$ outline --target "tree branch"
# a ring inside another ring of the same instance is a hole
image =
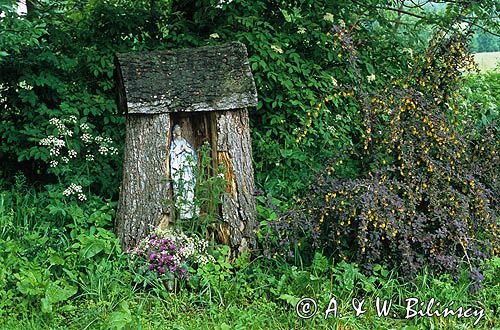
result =
[[[396,22],[395,21],[393,32],[396,34],[401,22],[402,14],[401,12],[398,12],[398,16]],[[399,10],[402,10],[404,7],[404,0],[402,0],[400,6],[399,5]]]
[[[414,0],[410,0],[413,6],[410,6],[406,4],[405,5],[403,1],[404,7],[411,9],[418,8],[422,8],[426,5],[431,2],[430,0],[422,3],[415,3]]]
[[[373,8],[375,9],[393,11],[402,14],[403,14],[421,19],[425,19],[426,17],[421,15],[415,14],[399,8],[388,7],[380,6],[372,6],[366,5],[362,3],[355,0],[352,1],[357,4],[366,8]]]
[[[478,28],[485,32],[497,37],[500,37],[500,34],[494,32],[476,23],[472,22],[473,23],[467,22],[469,23],[473,26]]]

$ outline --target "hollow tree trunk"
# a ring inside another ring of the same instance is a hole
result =
[[[168,159],[172,127],[179,124],[183,136],[196,150],[206,141],[210,146],[214,170],[220,162],[225,165],[227,185],[219,215],[223,221],[216,225],[216,235],[219,242],[230,246],[233,252],[248,250],[255,246],[256,219],[251,144],[247,109],[257,105],[256,88],[249,65],[245,46],[240,43],[229,43],[224,45],[165,51],[118,54],[116,60],[116,72],[119,107],[127,114],[127,126],[123,170],[123,177],[116,220],[116,230],[123,248],[131,247],[147,235],[153,226],[165,227],[175,219],[169,176],[169,166]]]
[[[243,110],[217,112],[217,144],[216,149],[218,162],[224,164],[227,171],[225,177],[228,183],[226,193],[223,197],[222,213],[223,219],[229,239],[223,239],[224,243],[228,244],[233,248],[238,247],[240,252],[255,246],[255,235],[254,231],[257,224],[255,219],[254,176],[252,163],[250,155],[252,154],[250,134],[248,128],[249,122],[247,109]]]

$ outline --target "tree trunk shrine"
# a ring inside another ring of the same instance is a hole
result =
[[[223,164],[225,169],[224,176],[227,184],[222,195],[222,205],[218,211],[223,222],[216,225],[215,236],[220,243],[229,245],[234,252],[241,252],[254,247],[256,223],[251,141],[249,129],[248,108],[256,106],[257,102],[256,88],[248,62],[246,49],[243,44],[235,42],[222,45],[188,49],[117,54],[116,65],[119,107],[126,113],[126,136],[122,180],[115,227],[123,248],[132,247],[149,233],[152,227],[159,226],[163,228],[177,219],[202,218],[204,210],[194,204],[195,171],[199,165],[199,151],[202,144],[208,144],[213,164],[210,175],[217,175],[218,164]]]

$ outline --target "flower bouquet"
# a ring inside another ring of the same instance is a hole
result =
[[[180,281],[189,281],[191,270],[200,265],[206,264],[210,261],[214,261],[213,257],[207,253],[208,241],[193,235],[189,236],[179,230],[172,229],[162,230],[156,227],[149,236],[140,241],[136,247],[126,252],[132,255],[133,260],[139,265],[145,273],[153,273],[160,278],[168,291],[178,292],[180,285]]]

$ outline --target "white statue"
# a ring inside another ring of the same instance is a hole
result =
[[[173,135],[170,147],[170,170],[173,192],[173,196],[176,208],[179,210],[179,216],[181,220],[194,218],[193,217],[198,214],[194,201],[194,195],[196,180],[195,173],[195,169],[197,165],[197,155],[195,150],[191,144],[181,136],[181,129],[179,125],[175,125],[173,128]]]

